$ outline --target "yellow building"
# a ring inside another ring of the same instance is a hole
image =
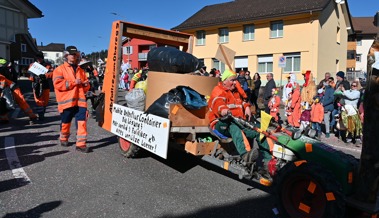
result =
[[[195,38],[194,42],[193,55],[203,61],[208,68],[218,68],[222,73],[226,66],[215,58],[216,51],[220,43],[236,52],[232,66],[237,73],[240,69],[249,70],[253,74],[258,71],[262,77],[262,84],[266,83],[264,74],[270,72],[274,73],[274,78],[278,86],[286,84],[286,76],[291,72],[297,74],[297,80],[301,83],[303,79],[301,72],[305,70],[311,70],[317,82],[324,78],[324,72],[331,72],[333,76],[338,71],[346,69],[347,36],[353,32],[347,1],[336,0],[236,0],[229,2],[206,6],[182,23],[171,29],[193,34]],[[284,68],[280,67],[284,64],[280,59],[283,55],[286,60]]]

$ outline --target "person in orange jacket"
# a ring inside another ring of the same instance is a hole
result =
[[[28,115],[30,119],[30,124],[34,124],[34,123],[37,118],[37,117],[33,112],[29,105],[26,101],[19,87],[12,81],[8,79],[0,73],[0,95],[1,97],[2,90],[7,87],[11,89],[13,96],[15,100],[19,106],[24,112],[24,113]],[[8,123],[9,121],[8,112],[3,110],[0,114],[0,123]]]
[[[301,99],[300,86],[299,84],[295,82],[293,86],[293,90],[291,94],[291,104],[288,110],[288,121],[289,125],[293,127],[298,128],[300,127],[301,107]]]
[[[71,120],[75,117],[77,129],[76,150],[86,153],[88,153],[90,149],[86,146],[87,136],[87,109],[86,92],[90,89],[90,85],[84,70],[78,66],[80,54],[75,46],[68,46],[64,52],[65,62],[53,71],[53,80],[57,103],[58,103],[58,110],[61,115],[61,128],[59,140],[61,146],[69,147],[68,140],[70,133]]]
[[[270,115],[274,118],[277,123],[279,119],[278,114],[279,114],[280,98],[278,95],[279,92],[277,88],[273,88],[272,91],[272,96],[269,101],[268,104],[268,106],[270,110]]]
[[[44,74],[38,75],[35,74],[29,71],[28,72],[30,75],[29,79],[32,81],[32,85],[33,89],[34,99],[38,107],[36,110],[38,114],[39,120],[43,120],[45,116],[46,108],[48,104],[49,100],[50,92],[50,88],[49,84],[48,79],[52,79],[53,71],[51,64],[47,62],[45,62],[43,53],[39,51],[36,55],[36,62],[47,68],[48,72]],[[34,64],[30,64],[30,68],[32,65]]]
[[[315,129],[317,132],[317,136],[320,141],[321,135],[321,124],[324,118],[324,108],[322,104],[320,102],[320,96],[316,96],[315,98],[314,96],[314,101],[311,107],[311,113],[310,120],[312,123],[312,129]]]
[[[248,139],[259,139],[259,133],[251,129],[245,128],[241,128],[240,125],[229,120],[222,120],[217,119],[226,116],[230,113],[234,116],[245,119],[250,119],[252,115],[250,109],[250,105],[247,98],[244,100],[242,96],[247,96],[243,89],[237,89],[238,83],[236,73],[230,70],[225,70],[218,85],[212,90],[210,98],[208,102],[210,127],[215,131],[227,137],[231,137],[238,153],[246,163],[251,164],[254,160],[253,159],[255,150],[251,148]],[[259,149],[262,153],[263,157],[262,169],[267,168],[268,161],[272,158],[269,150],[269,146],[266,140],[263,141],[257,140]]]

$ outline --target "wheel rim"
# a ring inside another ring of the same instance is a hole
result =
[[[128,141],[122,138],[119,138],[119,142],[121,150],[123,151],[127,151],[129,150],[131,146],[131,142]]]
[[[311,177],[307,175],[301,175],[297,174],[289,177],[284,183],[282,188],[283,192],[281,197],[282,203],[289,216],[294,218],[297,217],[321,217],[324,213],[326,206],[327,202],[326,195],[325,191],[320,184]]]

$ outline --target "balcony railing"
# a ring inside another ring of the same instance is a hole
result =
[[[147,61],[147,54],[149,53],[138,53],[138,60],[141,61]]]

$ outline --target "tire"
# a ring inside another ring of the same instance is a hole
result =
[[[121,154],[126,157],[129,158],[133,158],[137,157],[138,154],[140,150],[140,147],[135,144],[132,143],[120,137],[118,137],[118,143],[121,150]]]
[[[297,218],[303,217],[314,218],[326,217],[331,218],[339,218],[345,217],[345,202],[341,187],[339,183],[331,172],[324,168],[316,164],[305,162],[307,161],[298,161],[286,164],[278,173],[274,180],[275,187],[277,207],[280,217]]]

